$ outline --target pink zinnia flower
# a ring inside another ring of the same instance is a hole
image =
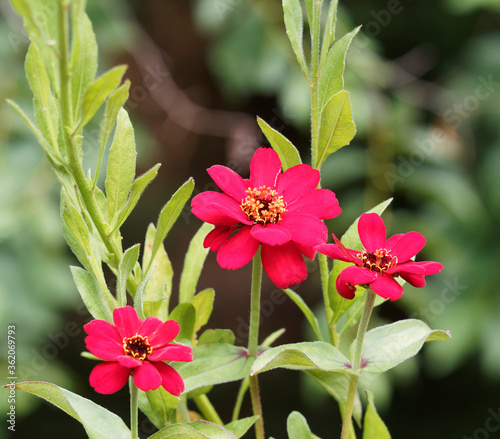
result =
[[[180,330],[179,324],[175,321],[171,320],[163,322],[156,317],[148,317],[144,320],[139,318],[134,308],[127,306],[113,310],[114,325],[104,320],[94,319],[83,327],[87,335],[85,342],[88,350],[94,355],[106,361],[97,365],[92,371],[89,378],[90,384],[97,392],[105,394],[114,393],[123,387],[131,374],[135,385],[143,391],[154,390],[161,385],[170,393],[176,396],[180,395],[184,389],[184,383],[177,371],[162,361],[192,361],[192,351],[190,347],[179,344],[171,343],[178,334]]]
[[[336,217],[341,211],[336,195],[328,189],[317,189],[320,178],[319,172],[308,165],[303,164],[292,167],[282,173],[282,166],[278,155],[274,150],[267,148],[259,148],[255,153],[250,164],[250,179],[244,179],[227,167],[216,165],[207,170],[216,184],[222,189],[223,193],[208,191],[201,193],[192,199],[192,213],[201,219],[216,226],[205,238],[204,245],[217,253],[217,261],[222,268],[237,269],[250,262],[260,245],[263,267],[270,278],[279,288],[286,288],[304,281],[308,275],[302,254],[312,260],[316,253],[313,247],[327,241],[327,228],[321,220]]]
[[[335,243],[316,246],[316,250],[334,259],[357,264],[343,269],[336,281],[336,288],[340,295],[348,300],[355,297],[356,285],[369,286],[378,295],[386,299],[396,300],[402,296],[403,288],[394,278],[400,276],[407,282],[416,287],[425,287],[425,275],[435,274],[441,271],[443,264],[428,261],[416,262],[411,259],[424,247],[426,240],[422,235],[416,232],[395,235],[386,240],[386,231],[384,223],[378,214],[370,213],[361,215],[358,224],[358,230],[361,242],[364,248],[362,252],[346,248],[332,233]]]

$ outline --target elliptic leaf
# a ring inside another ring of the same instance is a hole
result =
[[[303,37],[303,11],[299,0],[283,0],[284,19],[286,31],[294,52],[306,78],[309,79],[309,73],[307,68],[304,54],[302,41]]]
[[[297,411],[293,411],[287,418],[287,431],[289,439],[312,439],[312,435],[306,419],[301,413]]]
[[[149,439],[237,439],[236,436],[221,426],[207,421],[196,421],[194,422],[189,422],[185,424],[172,424],[168,426],[149,437]]]
[[[363,439],[392,439],[389,431],[380,417],[377,412],[374,404],[373,395],[371,392],[367,391],[368,404],[366,412],[364,419],[363,432]]]
[[[252,426],[255,423],[259,416],[257,415],[240,419],[227,424],[223,427],[239,438],[243,437],[246,433]]]
[[[195,296],[191,299],[191,303],[194,307],[196,316],[194,326],[194,334],[196,334],[200,328],[207,324],[210,317],[212,313],[215,295],[214,289],[209,288],[204,290]]]

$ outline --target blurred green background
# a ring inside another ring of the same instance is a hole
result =
[[[452,330],[452,340],[427,345],[419,356],[363,386],[374,391],[376,403],[394,438],[423,439],[499,438],[500,424],[500,227],[500,193],[498,179],[500,164],[500,0],[388,0],[353,0],[339,4],[338,37],[362,23],[363,29],[350,48],[345,75],[358,133],[351,145],[330,156],[323,168],[323,186],[335,191],[344,211],[327,226],[339,236],[361,212],[390,197],[395,198],[385,218],[390,235],[416,229],[428,238],[421,259],[443,262],[445,269],[420,290],[406,286],[403,299],[379,308],[376,324],[411,317],[424,319],[431,327]],[[125,62],[132,85],[127,107],[134,121],[139,151],[138,173],[161,161],[160,173],[123,229],[126,246],[142,241],[148,223],[155,221],[162,206],[181,183],[193,175],[197,192],[213,188],[205,169],[215,163],[224,164],[244,175],[254,149],[267,145],[254,120],[257,114],[293,141],[306,161],[309,156],[309,92],[285,35],[280,0],[109,0],[105,2],[89,1],[88,12],[94,24],[100,51],[100,70]],[[32,101],[22,67],[28,43],[19,20],[6,0],[0,2],[0,33],[0,326],[16,324],[18,378],[50,381],[86,396],[128,419],[128,391],[105,397],[92,393],[87,381],[92,364],[78,355],[85,348],[81,327],[89,318],[79,300],[67,266],[77,263],[63,241],[58,215],[59,188],[39,147],[18,116],[2,101],[8,97],[30,110]],[[336,437],[341,422],[335,402],[296,372],[272,371],[261,377],[267,435],[286,438],[286,416],[295,409],[305,414],[314,433],[323,438]],[[208,259],[200,284],[216,288],[216,304],[210,327],[232,328],[239,342],[245,343],[249,295],[249,267],[233,272],[221,271],[212,253]],[[35,423],[38,438],[86,437],[78,423],[45,403],[18,393],[16,434],[9,436],[3,419],[0,437],[32,438]],[[287,300],[271,301],[272,285],[266,280],[263,295],[269,310],[263,318],[262,337],[284,326],[287,330],[280,343],[299,341],[310,336],[300,312]],[[165,243],[175,270],[179,273],[188,241],[201,223],[186,210]],[[224,384],[210,393],[224,420],[229,418],[238,387]],[[319,305],[318,273],[313,263],[308,281],[296,289],[311,306]],[[93,164],[97,137],[92,128],[85,133],[84,150],[89,168]],[[6,335],[1,335],[0,374],[6,373]],[[0,399],[1,414],[7,411],[7,390]],[[142,434],[152,434],[149,423],[141,423]]]

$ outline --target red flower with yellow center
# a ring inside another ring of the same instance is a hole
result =
[[[426,240],[422,235],[416,232],[395,235],[386,240],[386,231],[384,223],[377,213],[362,214],[358,223],[358,231],[364,250],[360,252],[347,248],[332,234],[336,244],[325,244],[317,246],[316,250],[334,259],[356,264],[341,271],[336,281],[336,288],[340,295],[347,299],[355,298],[356,285],[369,286],[377,294],[385,299],[396,300],[402,296],[403,287],[394,279],[399,276],[415,287],[425,287],[425,280],[424,276],[438,273],[442,268],[442,264],[429,261],[416,262],[411,259],[424,247]]]
[[[284,172],[278,155],[274,150],[267,148],[259,148],[255,153],[250,164],[250,179],[244,179],[227,167],[217,165],[208,169],[208,173],[223,192],[205,191],[192,199],[192,212],[200,219],[216,226],[205,238],[204,245],[217,253],[217,261],[222,268],[236,269],[248,264],[261,246],[263,268],[274,283],[281,288],[287,288],[303,281],[308,277],[303,255],[312,260],[316,253],[313,247],[327,241],[327,229],[322,220],[332,218],[340,214],[341,210],[334,193],[326,189],[317,189],[320,178],[319,172],[308,165],[303,164],[291,167]]]
[[[108,394],[116,392],[124,386],[131,374],[135,385],[140,389],[144,391],[157,389],[161,385],[170,393],[177,396],[184,391],[184,384],[180,374],[163,361],[192,361],[192,348],[172,342],[178,334],[180,330],[178,323],[172,320],[163,322],[156,317],[148,317],[144,320],[139,318],[133,307],[126,306],[113,310],[113,317],[114,325],[104,320],[94,319],[83,327],[87,335],[85,341],[87,348],[92,354],[106,361],[95,366],[90,375],[89,381],[92,387],[99,393]]]

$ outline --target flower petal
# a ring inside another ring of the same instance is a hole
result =
[[[272,246],[277,245],[281,245],[291,240],[291,236],[290,231],[278,224],[269,223],[264,226],[260,224],[254,225],[251,229],[251,235],[257,240],[261,242]]]
[[[387,239],[385,246],[386,249],[392,251],[392,250],[394,246],[404,235],[405,234],[396,234]]]
[[[401,264],[397,264],[393,267],[389,268],[386,272],[389,274],[401,273],[420,274],[427,274],[425,273],[425,269],[423,266],[419,266],[418,264],[411,260],[409,261]]]
[[[211,250],[216,252],[228,241],[231,234],[237,227],[231,226],[216,226],[212,231],[207,234],[204,240],[203,244],[204,248],[210,247]]]
[[[156,367],[148,361],[144,361],[141,366],[138,367],[133,370],[133,381],[136,386],[140,389],[144,391],[154,390],[158,388],[162,383],[162,378]]]
[[[305,263],[301,253],[292,241],[283,245],[277,246],[262,245],[262,252],[261,256],[264,269],[271,280],[278,288],[288,288],[304,281],[307,276],[307,271]]]
[[[174,320],[167,320],[161,324],[155,333],[149,336],[148,338],[150,345],[153,349],[159,348],[165,346],[173,340],[178,335],[180,331],[180,327],[178,322]]]
[[[97,365],[91,372],[89,378],[89,382],[96,392],[103,394],[111,394],[121,389],[126,383],[130,374],[130,369],[123,367],[117,362],[105,362]]]
[[[163,386],[165,390],[175,396],[179,396],[184,390],[184,383],[179,373],[174,369],[170,366],[164,363],[160,362],[154,362],[153,364],[156,368],[160,375],[162,379],[161,385]]]
[[[89,335],[98,335],[99,337],[108,338],[115,341],[121,345],[122,339],[114,326],[110,323],[104,320],[95,319],[84,325],[84,331]]]
[[[337,292],[343,297],[349,300],[355,298],[356,285],[371,283],[377,278],[377,273],[371,271],[364,267],[350,266],[341,271],[336,281]]]
[[[206,170],[207,171],[219,188],[223,190],[223,192],[234,199],[237,203],[241,203],[247,196],[246,190],[248,189],[248,185],[246,185],[242,177],[231,169],[227,167],[219,165],[215,165]]]
[[[311,260],[314,260],[315,256],[317,252],[313,247],[308,246],[295,242],[295,244],[298,250],[306,257]]]
[[[425,275],[430,275],[439,273],[442,270],[443,266],[441,263],[430,261],[421,261],[414,263],[417,265],[424,268],[425,270]]]
[[[341,210],[339,207],[339,203],[334,193],[327,189],[317,189],[300,198],[296,201],[287,205],[288,214],[293,212],[306,214],[314,216],[320,219],[327,219],[332,218],[340,214]]]
[[[375,213],[364,213],[360,218],[358,224],[358,230],[361,242],[366,250],[371,253],[379,249],[385,248],[386,240],[386,228],[380,216]]]
[[[230,226],[238,223],[253,224],[242,211],[241,205],[232,198],[225,194],[211,191],[206,191],[195,196],[191,201],[192,213],[203,221],[220,226]]]
[[[278,189],[279,195],[282,195],[285,202],[289,204],[293,202],[317,188],[320,179],[320,175],[319,171],[306,164],[301,164],[292,167],[285,171],[279,178]]]
[[[152,354],[148,356],[148,360],[153,361],[179,361],[188,362],[192,361],[193,355],[191,347],[180,344],[169,344],[169,345],[159,348],[153,350]]]
[[[426,285],[426,281],[424,275],[418,275],[406,273],[401,273],[400,276],[407,282],[411,285],[415,287],[423,287]]]
[[[221,247],[217,254],[217,260],[221,268],[234,269],[240,268],[250,262],[257,251],[260,244],[260,242],[251,236],[251,227],[247,226],[243,226],[235,235],[231,237],[225,245]]]
[[[117,358],[117,359],[120,365],[124,367],[131,368],[133,368],[141,366],[142,362],[143,361],[139,359],[135,359],[130,356],[126,355],[122,355]]]
[[[85,338],[86,348],[94,355],[101,359],[109,361],[116,360],[118,356],[123,355],[124,351],[122,341],[118,342],[114,339],[106,337],[102,337],[98,335],[93,334],[89,335]]]
[[[138,330],[138,334],[144,336],[149,336],[157,331],[159,327],[163,324],[163,321],[156,317],[152,316],[146,318],[140,326]]]
[[[385,274],[381,274],[370,285],[372,289],[376,294],[385,299],[389,298],[392,301],[399,299],[403,293],[403,287],[390,275]]]
[[[323,222],[317,218],[313,216],[305,214],[296,214],[285,215],[279,225],[281,226],[290,232],[292,240],[301,244],[313,247],[326,242],[328,234],[327,228]]]
[[[117,330],[122,339],[126,337],[130,338],[137,334],[137,332],[142,321],[138,316],[134,308],[130,306],[123,307],[114,309],[113,314],[113,319]]]
[[[403,235],[394,245],[391,252],[392,256],[397,257],[399,263],[405,262],[409,260],[414,256],[424,247],[426,240],[424,236],[417,232],[410,232]]]
[[[258,188],[262,186],[266,186],[272,189],[276,188],[277,181],[282,169],[282,166],[278,155],[272,148],[258,148],[252,158],[250,165],[250,180],[252,188]]]

